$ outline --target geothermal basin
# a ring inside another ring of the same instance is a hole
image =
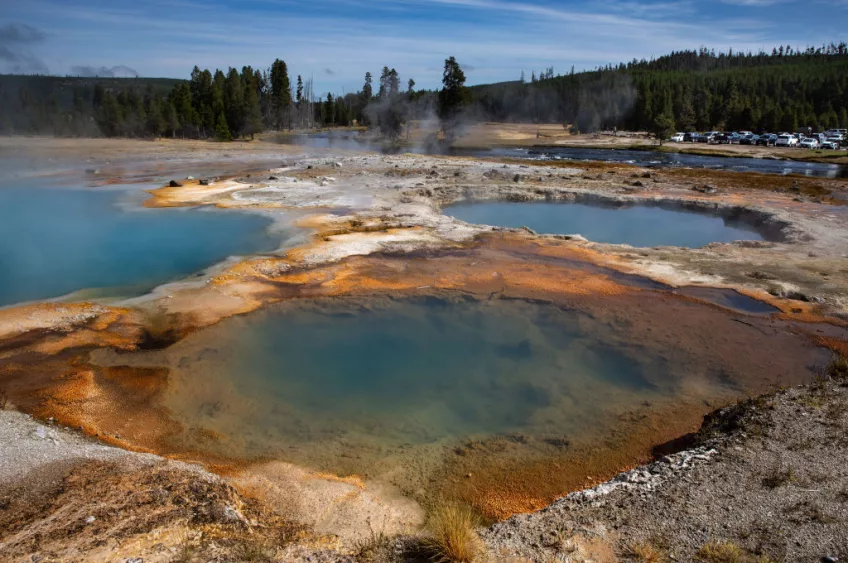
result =
[[[765,240],[754,226],[742,220],[723,217],[706,212],[644,204],[630,205],[590,203],[573,203],[476,201],[459,203],[445,208],[446,214],[469,223],[515,228],[526,227],[543,234],[579,234],[594,242],[631,245],[639,247],[670,246],[697,248],[715,242],[731,242],[737,240]]]
[[[147,194],[139,186],[101,188],[57,187],[48,182],[29,180],[22,183],[0,185],[0,307],[33,300],[59,297],[76,291],[87,290],[86,297],[140,295],[161,284],[186,277],[233,256],[274,251],[281,245],[281,235],[274,236],[270,231],[272,220],[259,214],[208,209],[145,209],[140,204]]]

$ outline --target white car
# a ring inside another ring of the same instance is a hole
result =
[[[791,135],[781,134],[783,135],[779,135],[775,143],[775,147],[790,147],[798,145],[798,139]]]
[[[835,150],[839,149],[839,143],[837,142],[832,141],[828,140],[825,140],[820,144],[820,148],[828,150]]]
[[[799,146],[802,148],[810,149],[814,149],[818,148],[819,144],[818,140],[814,138],[810,137],[806,137],[800,141]]]
[[[679,132],[672,136],[671,135],[670,141],[673,142],[683,142],[684,138],[684,133]]]

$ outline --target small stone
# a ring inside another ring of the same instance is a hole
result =
[[[174,180],[171,180],[169,183],[169,187],[182,187],[182,184]]]
[[[466,476],[466,478],[470,478],[472,477],[472,473],[467,473]]]
[[[821,562],[824,563],[837,563],[839,558],[835,557],[829,556],[825,556],[821,558]]]
[[[186,180],[192,181],[190,180],[195,180],[195,177],[190,175],[188,176],[187,176]]]
[[[87,524],[91,524],[97,519],[92,515],[88,515],[90,516],[86,517],[85,522]]]

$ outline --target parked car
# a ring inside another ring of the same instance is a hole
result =
[[[750,133],[745,135],[740,139],[739,144],[744,145],[754,145],[759,137],[756,135]]]
[[[775,145],[777,138],[776,134],[765,133],[762,135],[760,135],[756,141],[756,145],[767,146],[771,146]]]
[[[679,132],[671,136],[670,141],[673,142],[683,142],[684,140],[684,133]]]
[[[738,133],[734,132],[727,135],[729,144],[740,144],[742,138],[744,138]]]
[[[837,147],[841,146],[843,141],[844,140],[840,137],[832,136],[833,137],[829,137],[825,140],[828,142],[831,142],[837,145]]]
[[[797,146],[799,141],[795,136],[787,134],[780,134],[775,143],[775,147],[790,147]]]
[[[822,149],[831,150],[835,150],[839,149],[839,144],[840,143],[827,140],[824,141],[820,143],[820,148]]]
[[[698,135],[697,133],[687,132],[688,133],[684,133],[684,135],[683,142],[696,142],[696,139]]]
[[[799,146],[802,148],[810,149],[814,149],[818,148],[819,144],[818,140],[812,137],[806,137],[800,141]]]
[[[729,142],[728,135],[724,133],[721,133],[714,138],[714,142],[718,144],[726,144]]]
[[[714,142],[715,136],[714,132],[705,132],[707,133],[700,134],[695,142],[704,143],[710,143]]]

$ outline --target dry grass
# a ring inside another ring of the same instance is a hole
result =
[[[370,535],[366,539],[357,540],[354,546],[354,557],[359,561],[370,563],[388,562],[392,560],[393,553],[392,552],[391,538],[382,531],[376,532],[371,525],[370,519],[367,525],[369,525]]]
[[[834,378],[848,378],[848,358],[840,354],[835,353],[825,370],[827,376]]]
[[[791,467],[776,466],[762,478],[762,485],[767,488],[774,489],[788,484],[792,482],[796,481],[796,477]]]
[[[663,551],[646,542],[636,542],[627,546],[624,552],[624,556],[628,559],[644,563],[662,563],[668,560]]]
[[[730,542],[725,541],[723,542],[711,542],[701,546],[696,555],[697,560],[706,563],[771,563],[772,561],[768,556],[755,556],[750,554],[738,546]]]
[[[482,554],[482,543],[476,531],[480,523],[479,517],[471,507],[455,502],[447,502],[443,501],[438,503],[429,515],[428,527],[432,535],[422,541],[424,550],[430,554],[432,560],[442,562],[470,563],[479,559]]]
[[[191,563],[197,557],[198,553],[199,542],[186,531],[181,536],[180,543],[176,546],[177,552],[171,563]]]
[[[249,563],[257,563],[267,561],[272,557],[273,550],[266,539],[263,537],[252,536],[248,537],[244,537],[237,541],[234,551],[237,560]]]

